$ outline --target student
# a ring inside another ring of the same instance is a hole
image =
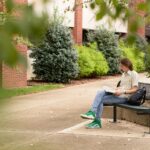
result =
[[[85,126],[88,128],[92,128],[90,129],[97,128],[101,128],[102,126],[101,122],[101,118],[103,110],[103,105],[104,103],[109,104],[109,103],[114,104],[112,103],[116,104],[126,103],[130,96],[138,90],[138,76],[137,72],[133,70],[133,65],[129,59],[125,58],[120,61],[120,69],[123,73],[120,80],[120,85],[119,87],[115,89],[113,94],[109,92],[104,89],[98,91],[91,108],[87,113],[83,114],[81,114],[81,117],[87,119],[93,119],[93,121]]]

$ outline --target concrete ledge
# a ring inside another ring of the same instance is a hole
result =
[[[149,115],[137,115],[135,111],[124,109],[120,110],[122,111],[121,114],[122,112],[121,119],[129,121],[135,123],[146,126],[149,126],[149,119],[150,119]]]
[[[150,117],[147,115],[137,115],[135,111],[130,110],[122,108],[117,108],[117,119],[127,120],[128,121],[139,124],[140,125],[149,126],[149,121]],[[113,117],[113,107],[111,106],[106,106],[108,107],[104,107],[103,118],[107,118],[112,119]]]

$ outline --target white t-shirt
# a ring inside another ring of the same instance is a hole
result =
[[[128,71],[127,73],[123,73],[121,78],[121,82],[120,87],[122,90],[128,90],[135,86],[139,87],[138,86],[139,79],[138,74],[137,72],[133,70],[134,71]],[[121,97],[128,97],[132,94],[122,94]]]

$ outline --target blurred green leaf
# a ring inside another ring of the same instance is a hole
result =
[[[107,11],[107,6],[105,2],[103,1],[100,2],[99,0],[98,3],[100,3],[99,8],[99,10],[97,14],[96,15],[96,19],[98,20],[102,19]]]
[[[132,45],[136,39],[136,34],[130,33],[129,33],[126,39],[127,39],[127,43],[130,45]]]
[[[93,1],[90,5],[90,6],[93,10],[95,7],[95,3]]]
[[[11,13],[15,5],[14,4],[12,0],[5,0],[5,6],[8,13]]]
[[[45,32],[43,32],[47,29],[48,19],[48,14],[44,13],[40,14],[42,15],[37,15],[34,10],[33,6],[31,5],[24,4],[22,5],[14,3],[12,0],[6,0],[5,3],[7,12],[1,12],[0,15],[0,60],[9,66],[13,67],[14,66],[18,63],[21,63],[26,64],[25,58],[17,51],[16,45],[20,43],[15,43],[14,37],[21,37],[24,39],[30,39],[35,42],[36,40],[36,42],[40,41],[43,36]],[[22,42],[21,40],[16,41],[19,42],[17,41]]]

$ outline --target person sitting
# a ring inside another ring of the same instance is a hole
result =
[[[80,115],[82,118],[87,119],[92,119],[94,120],[90,123],[86,125],[86,128],[91,128],[89,129],[97,128],[101,128],[102,126],[101,118],[103,110],[103,105],[106,104],[122,104],[127,102],[130,96],[138,90],[138,74],[137,72],[133,70],[133,65],[129,59],[127,58],[123,58],[120,62],[120,71],[123,72],[120,81],[120,86],[114,89],[114,92],[110,92],[105,89],[100,89],[102,90],[98,91],[91,108],[88,112],[85,113]]]

